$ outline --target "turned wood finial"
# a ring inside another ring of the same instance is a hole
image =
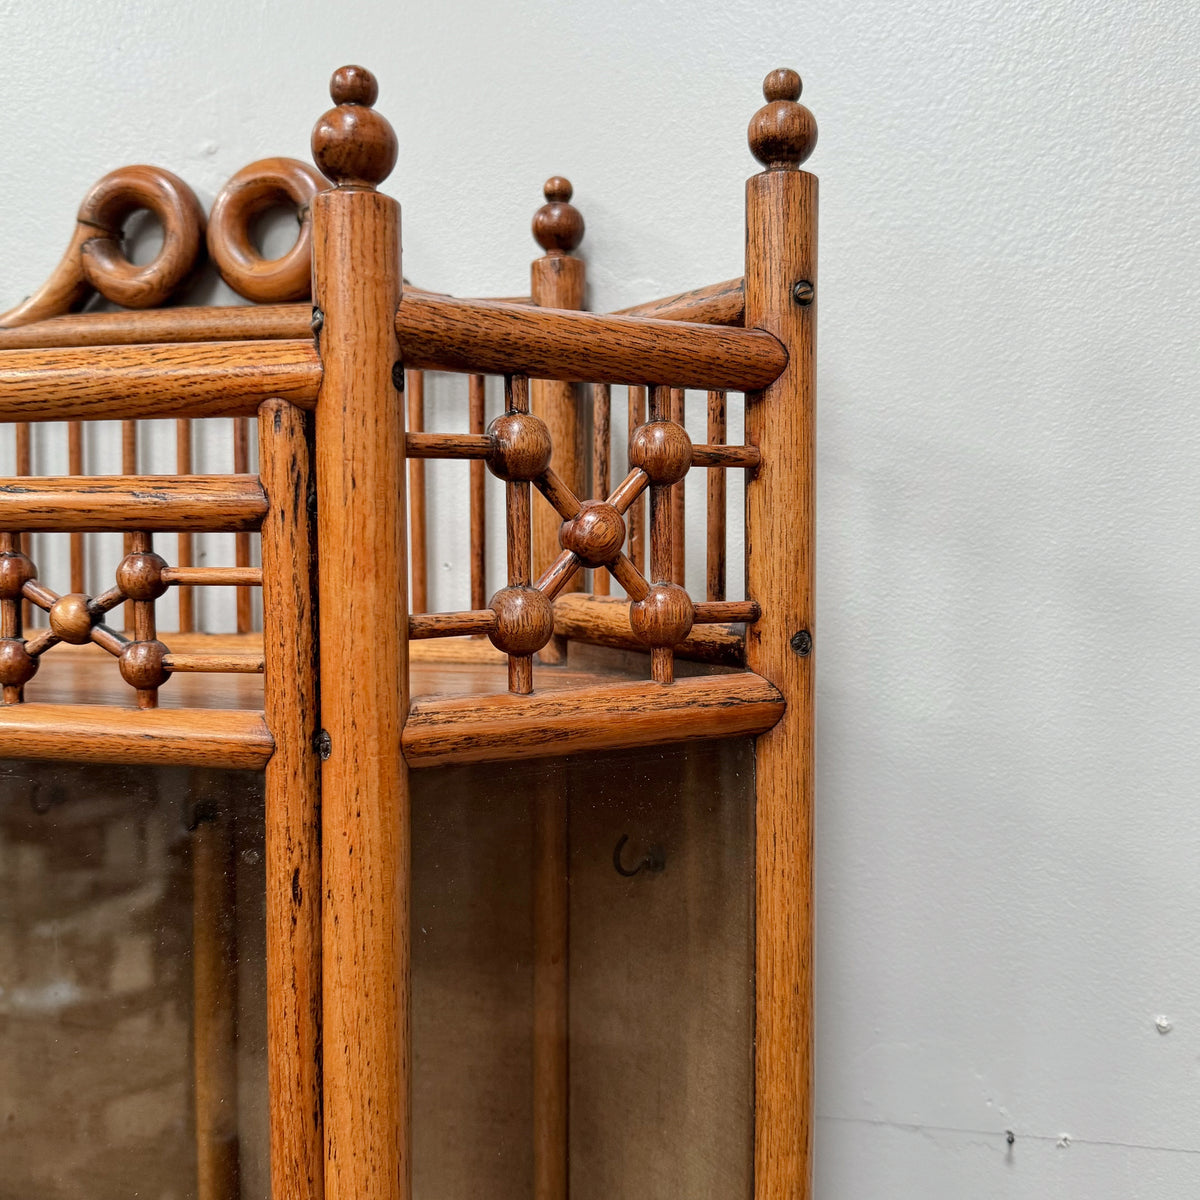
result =
[[[313,130],[311,142],[314,159],[321,171],[338,187],[373,188],[388,177],[396,163],[398,146],[395,133],[387,119],[372,108],[378,94],[378,84],[373,74],[361,66],[349,65],[338,69],[331,78],[330,94],[336,106],[320,117]]]
[[[771,72],[764,78],[763,93],[768,103],[756,112],[749,125],[748,140],[752,154],[769,170],[795,169],[808,158],[816,144],[817,130],[815,119],[809,110],[798,102],[802,88],[800,76],[793,70],[782,68]]]
[[[533,237],[547,254],[568,254],[581,243],[585,230],[582,214],[570,203],[573,192],[571,182],[562,176],[553,176],[544,185],[544,195],[547,202],[535,213],[532,224]]]

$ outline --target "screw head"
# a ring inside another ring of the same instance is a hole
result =
[[[324,321],[324,313],[320,308],[314,307],[312,311],[311,323],[311,327],[314,334],[318,334],[322,329]]]
[[[405,374],[403,362],[398,361],[393,364],[391,373],[393,384],[396,390],[403,393],[405,389]]]
[[[322,761],[326,761],[331,757],[332,751],[332,743],[330,735],[327,730],[322,729],[318,734],[316,740],[316,748],[319,756]]]
[[[812,652],[812,634],[807,630],[801,630],[792,635],[790,642],[791,647],[795,653],[801,657],[806,657]]]
[[[800,280],[793,285],[792,294],[795,303],[802,307],[810,306],[815,298],[815,287],[809,280]]]

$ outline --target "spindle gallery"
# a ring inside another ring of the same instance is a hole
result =
[[[369,70],[336,70],[308,163],[267,157],[234,174],[206,214],[186,182],[160,167],[119,167],[88,190],[61,263],[32,296],[0,317],[0,422],[13,473],[0,481],[0,895],[0,1039],[15,1133],[0,1132],[7,1185],[28,1196],[196,1195],[201,1200],[407,1200],[411,1196],[811,1196],[813,678],[813,602],[816,178],[800,169],[817,137],[794,71],[770,72],[748,141],[761,169],[746,183],[744,275],[611,314],[585,312],[584,199],[558,174],[544,184],[528,295],[462,299],[410,284],[401,271],[401,204],[383,192],[399,150]],[[263,257],[255,222],[282,206],[298,216],[296,244],[279,259]],[[198,307],[179,303],[204,260],[248,304]],[[158,218],[163,244],[149,263],[130,261],[125,233],[139,209]],[[438,563],[464,563],[462,599],[430,612]],[[434,513],[461,496],[463,544],[446,544]],[[744,499],[745,555],[727,562],[729,512]],[[688,591],[687,515],[706,548]],[[231,595],[227,627],[213,627],[219,595]],[[506,555],[490,562],[488,528]]]

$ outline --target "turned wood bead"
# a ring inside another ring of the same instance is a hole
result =
[[[40,661],[29,654],[23,641],[19,639],[2,639],[0,643],[0,686],[9,687],[21,687],[37,673]]]
[[[630,439],[629,466],[642,469],[653,484],[667,485],[676,483],[686,475],[692,461],[692,441],[683,426],[674,421],[654,421],[638,426]]]
[[[116,582],[121,591],[132,600],[151,601],[163,595],[169,586],[162,580],[162,573],[167,564],[161,556],[152,552],[140,552],[127,555],[118,566],[116,573]]]
[[[538,417],[526,413],[503,413],[490,423],[487,432],[493,443],[486,458],[489,469],[500,479],[511,482],[537,480],[550,464],[553,448],[548,426]]]
[[[398,146],[396,136],[389,122],[372,108],[378,94],[378,86],[373,73],[359,66],[347,66],[336,71],[331,79],[330,94],[337,107],[329,110],[320,118],[313,129],[311,144],[314,159],[323,173],[338,186],[373,188],[388,177],[396,163]]]
[[[585,230],[584,221],[580,212],[569,202],[573,194],[573,188],[568,180],[558,175],[548,180],[544,186],[544,194],[547,202],[535,213],[532,224],[533,237],[545,252],[552,254],[569,253],[581,243]]]
[[[625,542],[626,528],[624,519],[613,505],[600,500],[588,500],[583,503],[577,516],[561,524],[559,538],[562,548],[573,552],[585,566],[593,568],[606,565],[618,555]]]
[[[812,113],[798,102],[802,87],[799,75],[788,69],[778,69],[766,75],[762,91],[768,103],[756,112],[749,125],[748,140],[752,153],[767,169],[795,169],[809,157],[817,142],[817,126]]]
[[[36,576],[36,568],[32,561],[24,554],[19,552],[0,552],[0,599],[11,600],[20,598],[24,584]]]
[[[49,622],[53,633],[63,641],[72,644],[84,644],[89,641],[95,619],[89,608],[89,596],[77,593],[71,593],[61,597],[54,602],[49,611]]]
[[[500,590],[492,598],[489,606],[496,616],[496,622],[488,636],[495,647],[506,654],[525,655],[535,653],[549,642],[553,634],[553,604],[545,594],[533,587],[511,586]]]
[[[156,640],[129,643],[122,648],[119,657],[119,667],[122,677],[130,686],[140,689],[153,689],[162,685],[170,676],[163,663],[168,650],[164,644]]]
[[[630,603],[630,623],[634,633],[642,641],[652,646],[673,646],[684,640],[690,631],[694,620],[694,607],[691,598],[681,586],[673,583],[656,583],[651,585],[644,599]]]

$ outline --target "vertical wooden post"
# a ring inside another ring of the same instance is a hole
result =
[[[309,507],[313,484],[304,413],[284,400],[271,399],[259,408],[259,470],[269,505],[261,530],[264,625],[264,703],[275,749],[265,771],[268,1079],[270,1097],[272,1196],[302,1200],[322,1200],[324,1185],[321,1079],[321,890],[316,631],[313,598],[316,562]]]
[[[400,736],[408,708],[407,583],[404,416],[395,315],[401,293],[399,205],[374,189],[395,166],[396,138],[388,122],[371,108],[379,92],[374,77],[361,67],[343,67],[332,76],[331,95],[336,105],[317,122],[311,141],[317,165],[336,185],[313,199],[314,301],[322,316],[319,340],[324,375],[317,403],[315,448],[318,526],[322,825],[324,1106],[327,1200],[407,1200],[411,1193],[409,941],[410,885],[410,795]]]
[[[562,309],[580,309],[584,306],[586,263],[571,254],[585,235],[583,217],[570,201],[574,189],[567,179],[555,176],[545,182],[544,193],[547,202],[536,212],[532,222],[533,235],[546,254],[533,261],[531,272],[531,299],[538,306]],[[556,472],[577,497],[585,495],[584,423],[581,419],[580,387],[569,382],[535,380],[531,382],[531,411],[548,425],[553,447],[553,465]],[[538,503],[533,510],[533,578],[538,579],[560,553],[559,531],[563,518],[547,504]],[[543,663],[564,662],[566,655],[565,639],[557,636],[538,654]],[[580,591],[583,575],[582,571],[563,591]]]
[[[568,967],[569,945],[568,896],[569,805],[562,781],[537,787],[534,803],[533,916],[534,948],[533,1049],[534,1200],[565,1200],[568,1186]],[[574,190],[567,179],[555,176],[544,185],[545,203],[533,217],[533,235],[546,254],[532,263],[531,298],[539,306],[567,309],[583,308],[586,279],[585,263],[571,254],[584,237],[584,218],[570,202]],[[577,384],[534,380],[531,385],[533,413],[545,422],[552,438],[554,470],[578,497],[584,494],[584,431]],[[549,505],[538,503],[533,514],[533,578],[537,578],[559,554],[561,517]],[[543,663],[566,661],[566,639],[555,636],[539,653]],[[578,590],[583,584],[573,581],[565,590]]]
[[[816,125],[809,111],[798,103],[802,82],[792,70],[776,70],[764,82],[765,105],[749,123],[749,147],[766,168],[747,183],[746,327],[768,330],[784,344],[790,357],[784,373],[764,391],[747,396],[746,435],[761,451],[761,466],[747,484],[747,596],[760,604],[762,615],[747,631],[747,665],[780,689],[788,705],[781,722],[756,741],[756,885],[755,1200],[810,1200],[812,1184],[812,923],[814,624],[814,382],[817,179],[797,169],[815,145]]]

